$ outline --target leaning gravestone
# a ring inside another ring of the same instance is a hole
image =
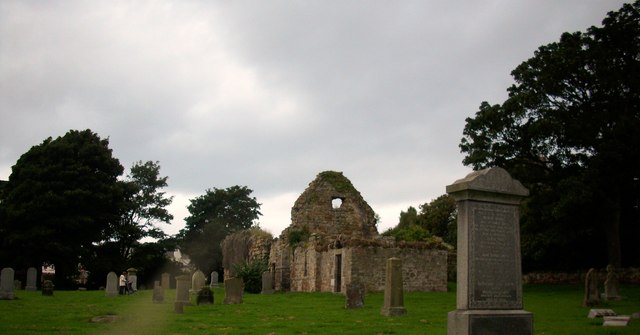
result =
[[[264,271],[262,274],[262,287],[261,294],[270,294],[274,293],[272,276],[270,271]]]
[[[161,276],[161,285],[163,289],[170,289],[170,274],[168,273],[163,273]]]
[[[402,260],[394,257],[395,258],[389,258],[386,263],[386,278],[384,296],[384,304],[380,314],[387,316],[398,316],[406,314],[406,310],[404,306],[403,293],[402,264]]]
[[[215,288],[219,287],[218,280],[218,276],[219,276],[217,271],[213,271],[211,274],[210,283],[210,288]]]
[[[192,285],[191,290],[196,293],[200,291],[200,289],[206,285],[206,278],[203,272],[199,270],[197,270],[192,276]]]
[[[226,304],[243,304],[243,298],[244,284],[241,278],[231,278],[224,281],[225,297],[223,303]]]
[[[36,268],[32,267],[29,267],[27,271],[26,283],[25,290],[28,291],[36,291],[37,289],[36,285],[37,279],[37,272]]]
[[[114,297],[118,296],[118,291],[119,287],[118,282],[118,277],[115,272],[109,272],[107,276],[105,293],[107,297]]]
[[[592,267],[587,273],[585,277],[585,290],[583,302],[584,307],[594,306],[600,304],[601,297],[599,287],[599,275],[597,271]]]
[[[12,268],[3,268],[0,273],[0,300],[12,300],[15,298],[14,291],[14,277],[15,273]]]
[[[365,286],[360,282],[349,282],[346,286],[345,308],[350,309],[362,308],[364,306]]]
[[[152,303],[163,303],[164,301],[164,288],[161,286],[160,281],[155,281],[154,284],[152,301],[154,302]]]
[[[619,291],[619,280],[617,272],[616,274],[616,269],[613,265],[609,264],[607,267],[607,274],[606,279],[604,283],[604,296],[605,300],[620,300],[621,298]]]
[[[190,305],[189,290],[189,276],[186,275],[176,276],[176,304]]]
[[[529,192],[519,181],[512,179],[506,170],[499,168],[490,168],[474,172],[448,186],[447,191],[456,201],[458,213],[457,230],[457,309],[448,314],[448,335],[491,334],[512,335],[533,334],[533,314],[523,310],[519,220],[519,204],[524,197],[528,196]]]

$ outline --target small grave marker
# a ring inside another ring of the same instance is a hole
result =
[[[115,272],[109,272],[107,276],[105,293],[107,297],[114,297],[118,296],[118,291],[119,287],[118,282],[118,277]]]
[[[243,298],[244,284],[241,278],[231,278],[224,281],[225,297],[223,303],[226,304],[243,304]]]

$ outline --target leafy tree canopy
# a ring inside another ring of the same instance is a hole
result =
[[[83,131],[72,130],[57,139],[48,138],[22,155],[14,166],[3,192],[1,205],[4,218],[1,222],[3,265],[18,267],[38,266],[44,263],[56,264],[56,271],[62,276],[70,274],[81,260],[89,256],[92,245],[106,239],[111,225],[118,220],[122,199],[117,179],[123,172],[123,168],[108,146],[109,142],[88,129]]]
[[[618,12],[610,12],[599,27],[591,27],[586,32],[564,33],[559,41],[540,47],[532,58],[522,63],[511,73],[516,83],[508,89],[509,97],[501,104],[482,103],[474,118],[467,118],[460,147],[465,154],[464,163],[478,169],[493,166],[504,167],[532,191],[524,209],[523,228],[523,248],[525,260],[542,267],[594,266],[607,261],[597,252],[602,251],[609,263],[621,266],[624,247],[620,237],[637,230],[637,215],[632,212],[633,182],[640,169],[640,56],[640,1],[624,5]]]

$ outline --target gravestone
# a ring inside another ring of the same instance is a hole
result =
[[[176,276],[176,304],[179,303],[185,305],[190,305],[189,289],[190,283],[190,277],[186,275]]]
[[[200,291],[201,288],[205,286],[206,282],[206,278],[203,272],[199,270],[197,270],[192,276],[192,285],[191,290],[196,293]]]
[[[350,309],[362,308],[364,306],[365,286],[360,282],[349,282],[346,286],[345,308]]]
[[[3,268],[0,273],[0,300],[12,300],[15,298],[14,291],[14,277],[15,273],[12,268]]]
[[[164,301],[164,288],[161,286],[160,281],[155,281],[154,284],[153,293],[153,297],[152,299],[153,303],[163,303]]]
[[[163,289],[170,289],[170,274],[168,273],[163,273],[161,276],[161,285]]]
[[[621,315],[619,316],[605,316],[604,319],[603,326],[623,327],[628,326],[630,321],[631,317],[627,315]]]
[[[587,307],[594,306],[600,304],[601,297],[599,287],[599,275],[596,269],[592,268],[586,273],[585,279],[585,290],[583,302],[583,307]]]
[[[134,293],[138,290],[137,285],[137,269],[133,268],[129,268],[128,270],[127,268],[127,275],[130,292],[128,293]]]
[[[52,281],[50,280],[44,280],[42,284],[42,295],[45,296],[53,296],[54,289],[54,285]]]
[[[261,294],[273,294],[274,292],[273,285],[273,281],[272,277],[271,272],[265,270],[262,274],[262,287]]]
[[[200,289],[197,294],[196,304],[198,305],[207,304],[213,304],[214,302],[214,295],[211,289],[210,288],[205,286]]]
[[[213,271],[211,274],[210,283],[210,288],[217,288],[219,287],[218,280],[218,276],[219,276],[217,271]]]
[[[29,267],[27,271],[26,283],[25,290],[30,291],[36,291],[37,289],[36,285],[37,279],[37,272],[36,268],[32,267]]]
[[[617,314],[611,309],[591,309],[588,315],[588,318],[595,318],[607,316],[616,316]]]
[[[21,281],[16,279],[15,281],[14,279],[14,290],[21,290],[22,288],[22,283]]]
[[[106,283],[106,287],[105,291],[107,297],[114,297],[118,296],[119,285],[118,282],[118,277],[115,272],[109,272],[107,276]]]
[[[243,298],[244,284],[241,278],[231,278],[224,281],[225,297],[223,303],[226,304],[243,304]]]
[[[386,265],[386,276],[384,296],[384,304],[380,314],[387,316],[398,316],[406,314],[406,310],[404,306],[403,293],[402,264],[402,260],[398,258],[392,257],[387,260]]]
[[[506,170],[499,168],[491,168],[474,172],[446,187],[447,192],[455,199],[458,212],[457,231],[457,310],[448,313],[448,335],[491,334],[509,335],[533,334],[533,314],[523,310],[519,218],[519,207],[521,200],[530,193],[519,181],[513,179]]]
[[[619,291],[619,278],[616,269],[613,265],[609,264],[607,267],[607,274],[606,279],[604,283],[604,296],[605,300],[620,300],[621,298]]]

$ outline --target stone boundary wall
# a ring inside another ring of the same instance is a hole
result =
[[[358,280],[364,283],[367,291],[384,291],[386,277],[386,260],[392,257],[402,259],[403,285],[403,291],[447,291],[447,251],[443,250],[403,248],[372,248],[350,248],[347,254],[351,253],[350,261],[352,267],[351,280]]]
[[[523,275],[523,283],[528,284],[584,284],[586,273],[587,272],[569,273],[547,272],[538,272],[528,273]],[[618,270],[619,279],[621,284],[640,284],[640,268],[624,268]],[[606,275],[606,269],[598,269],[600,277],[600,281],[604,282]]]

